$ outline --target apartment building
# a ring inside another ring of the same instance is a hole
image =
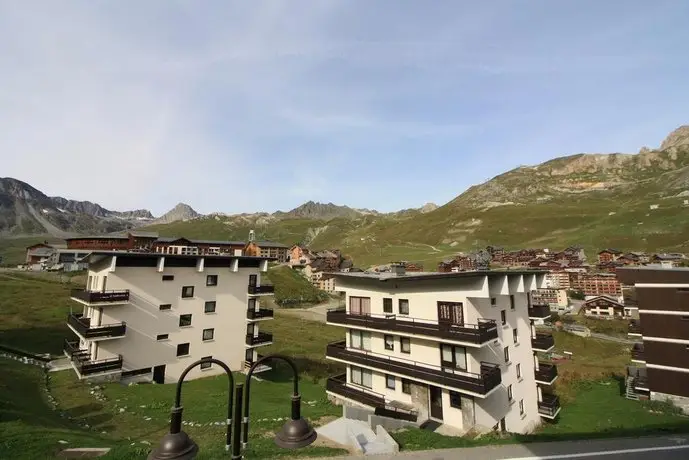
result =
[[[532,304],[544,304],[549,306],[552,310],[556,311],[568,308],[568,300],[567,291],[564,289],[557,289],[546,288],[533,291],[532,296]]]
[[[346,364],[346,373],[329,378],[326,391],[335,402],[365,408],[378,415],[407,420],[421,424],[429,420],[446,424],[464,433],[472,428],[481,431],[499,430],[523,433],[531,431],[543,418],[554,419],[560,411],[559,401],[550,388],[557,377],[557,367],[537,355],[552,350],[554,343],[552,335],[537,333],[533,322],[551,315],[547,306],[530,306],[530,292],[544,284],[544,271],[483,271],[448,273],[405,273],[401,266],[388,273],[334,273],[339,291],[345,292],[346,308],[327,312],[327,324],[344,327],[342,341],[327,346],[326,358]]]
[[[80,379],[95,378],[114,380],[133,377],[151,380],[157,383],[175,382],[188,365],[203,357],[213,357],[225,361],[232,370],[239,371],[258,360],[257,348],[272,343],[272,335],[260,330],[260,322],[273,318],[273,310],[261,307],[262,298],[274,292],[273,285],[261,285],[261,274],[267,270],[269,258],[225,255],[221,256],[166,255],[147,253],[96,251],[88,256],[89,270],[85,289],[72,290],[71,297],[79,307],[68,315],[67,323],[75,337],[65,340],[64,349]],[[223,372],[218,366],[207,364],[192,371],[187,378],[197,378]]]
[[[631,351],[632,361],[636,365],[628,367],[627,396],[633,399],[645,398],[670,401],[689,414],[689,268],[676,268],[666,269],[655,267],[618,268],[617,275],[624,287],[625,307],[638,309],[638,320],[630,325],[629,335],[637,340]]]
[[[583,292],[587,296],[599,296],[606,295],[615,297],[621,295],[621,288],[615,273],[599,273],[595,274],[577,273],[571,273],[570,280],[571,289]]]

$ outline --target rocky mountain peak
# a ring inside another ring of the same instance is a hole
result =
[[[665,138],[660,147],[661,150],[665,150],[672,147],[677,147],[683,145],[689,145],[689,125],[683,125],[673,131]]]
[[[425,204],[418,210],[422,213],[426,213],[431,212],[435,210],[439,207],[437,204],[430,202]]]
[[[163,224],[178,221],[182,221],[196,218],[200,216],[192,207],[184,203],[178,203],[176,206],[155,221],[155,223]]]
[[[336,218],[355,218],[360,216],[363,212],[346,206],[342,206],[331,203],[322,203],[309,201],[287,212],[283,212],[279,211],[274,214],[275,217],[292,218],[303,218],[322,219],[326,220]]]

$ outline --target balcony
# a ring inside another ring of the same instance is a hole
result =
[[[248,294],[253,295],[275,294],[274,293],[274,289],[275,289],[274,285],[248,285]]]
[[[246,335],[246,346],[254,346],[267,345],[272,343],[273,339],[273,335],[269,333],[259,332],[256,336],[249,334]]]
[[[539,362],[538,365],[538,369],[535,370],[535,379],[538,383],[550,385],[557,379],[558,374],[557,370],[557,366],[551,363]]]
[[[631,353],[631,357],[632,361],[641,362],[645,362],[644,349],[644,345],[641,343],[636,343],[632,346]]]
[[[261,308],[257,309],[253,308],[247,308],[247,320],[253,320],[270,319],[274,317],[274,313],[273,309],[265,308]]]
[[[637,320],[630,320],[629,324],[628,325],[628,335],[631,336],[640,336],[642,335],[640,322]]]
[[[78,342],[72,342],[64,340],[64,353],[71,359],[72,363],[79,373],[80,377],[86,377],[109,372],[118,371],[122,369],[123,359],[121,355],[117,357],[100,360],[91,360],[88,351],[80,348]]]
[[[75,300],[89,304],[98,303],[109,303],[113,304],[118,303],[125,303],[129,302],[129,290],[92,291],[81,289],[72,289],[70,293],[70,297]]]
[[[346,373],[326,379],[326,391],[340,397],[355,401],[361,404],[374,408],[375,414],[380,416],[416,422],[418,417],[418,413],[415,409],[399,407],[386,403],[384,395],[350,386],[346,385]]]
[[[537,304],[539,305],[533,305],[528,308],[528,315],[530,319],[538,320],[548,318],[551,314],[549,305]]]
[[[395,358],[385,355],[362,350],[346,348],[346,343],[342,341],[329,344],[326,351],[326,357],[386,372],[394,373],[411,379],[434,385],[440,385],[452,388],[462,392],[480,397],[484,397],[501,384],[501,372],[499,366],[491,363],[481,363],[481,374],[472,373],[451,368],[430,365],[420,362]]]
[[[123,322],[113,324],[97,326],[91,326],[91,320],[80,314],[69,314],[67,318],[67,323],[81,336],[86,339],[99,339],[116,338],[124,336],[126,331],[126,324]]]
[[[561,408],[558,397],[552,394],[542,393],[542,400],[538,402],[538,407],[539,415],[545,418],[552,419],[556,418]]]
[[[397,332],[428,337],[432,340],[450,340],[473,346],[480,346],[488,343],[498,338],[498,330],[496,322],[492,320],[480,320],[477,325],[467,324],[462,325],[438,323],[403,316],[399,317],[393,314],[383,315],[370,314],[366,315],[356,315],[347,313],[344,308],[327,311],[326,322],[334,324],[351,327],[359,327],[376,330]]]
[[[554,346],[554,339],[551,333],[537,333],[531,338],[532,346],[533,350],[547,352],[551,350]]]

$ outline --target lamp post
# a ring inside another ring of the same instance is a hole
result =
[[[246,380],[246,397],[243,396],[244,385],[235,383],[230,368],[223,362],[213,358],[205,358],[197,361],[188,366],[182,373],[177,383],[175,403],[171,411],[170,432],[163,437],[158,448],[154,449],[148,456],[148,460],[190,460],[195,458],[199,450],[198,446],[186,433],[181,430],[182,420],[181,391],[184,378],[194,368],[205,363],[214,363],[223,368],[229,379],[226,442],[225,446],[226,450],[232,450],[231,459],[236,460],[242,459],[241,449],[246,447],[248,440],[249,398],[251,377],[258,366],[264,362],[275,359],[284,361],[293,369],[294,379],[294,391],[292,397],[291,418],[276,435],[275,442],[279,447],[293,449],[304,447],[309,445],[315,441],[317,435],[308,422],[301,417],[300,410],[301,398],[298,391],[298,374],[296,366],[292,360],[282,355],[268,355],[256,361],[249,369]],[[234,417],[233,414],[233,392],[234,394]],[[242,419],[242,408],[244,408],[244,416]],[[239,442],[243,433],[243,442]]]

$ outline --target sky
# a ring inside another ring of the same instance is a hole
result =
[[[183,201],[202,213],[289,210],[309,200],[389,211],[448,201],[470,187],[513,168],[575,153],[637,152],[642,146],[656,147],[671,130],[689,122],[689,1],[596,0],[415,1],[397,0],[259,0],[245,1],[117,0],[0,0],[0,175],[19,178],[51,196],[93,201],[113,210],[148,208],[157,216]]]

